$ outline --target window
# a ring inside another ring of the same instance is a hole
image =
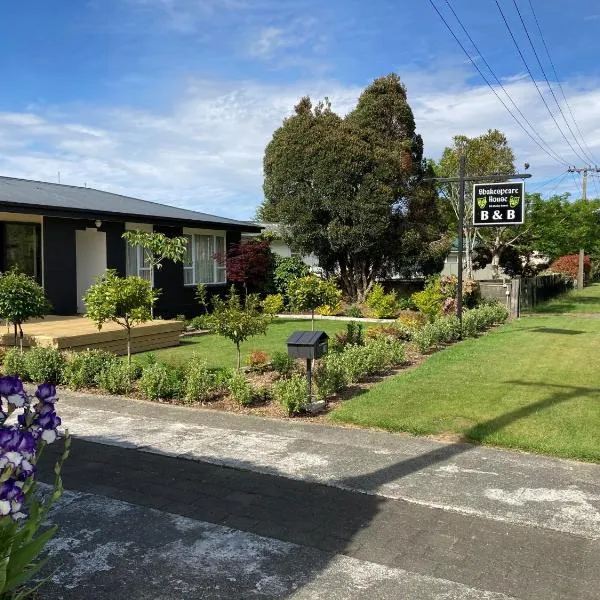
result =
[[[132,246],[127,243],[126,272],[127,276],[138,276],[148,281],[153,284],[153,270],[148,260],[147,252],[140,245]]]
[[[6,222],[3,225],[1,232],[3,250],[2,254],[0,267],[5,271],[15,268],[41,282],[41,246],[40,225],[29,223]]]
[[[225,251],[225,237],[219,235],[187,234],[184,236],[188,239],[187,250],[187,255],[184,264],[184,285],[197,285],[201,283],[212,284],[226,282]]]

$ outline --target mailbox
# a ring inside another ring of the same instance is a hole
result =
[[[288,355],[293,358],[316,359],[320,358],[328,353],[328,335],[322,331],[296,331],[287,339]]]

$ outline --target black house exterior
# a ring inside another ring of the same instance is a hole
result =
[[[181,314],[191,317],[200,311],[194,297],[197,284],[204,282],[212,293],[219,293],[227,288],[227,270],[214,256],[223,254],[229,245],[240,241],[242,233],[260,232],[257,225],[87,188],[4,177],[0,177],[0,272],[14,267],[36,278],[43,286],[56,314],[69,315],[86,312],[81,298],[97,276],[112,268],[122,275],[138,275],[151,281],[161,291],[155,313],[166,318]],[[160,269],[150,270],[141,248],[128,246],[122,236],[127,229],[161,232],[170,237],[185,235],[188,239],[187,256],[183,264],[165,261]]]

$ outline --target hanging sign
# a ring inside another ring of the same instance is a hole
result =
[[[478,226],[507,226],[524,224],[524,182],[504,182],[502,183],[473,184],[473,225]]]

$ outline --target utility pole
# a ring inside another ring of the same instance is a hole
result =
[[[587,203],[587,182],[588,172],[593,172],[600,173],[600,168],[596,167],[591,167],[589,165],[581,168],[573,167],[568,167],[568,172],[580,174],[582,175],[582,200]],[[579,290],[583,290],[584,284],[584,249],[580,249],[579,253],[578,270],[577,286]]]
[[[600,173],[600,168],[596,167],[592,167],[588,165],[584,167],[578,168],[573,166],[568,168],[568,173],[576,173],[582,175],[582,199],[587,202],[587,178],[589,172],[593,172]]]

